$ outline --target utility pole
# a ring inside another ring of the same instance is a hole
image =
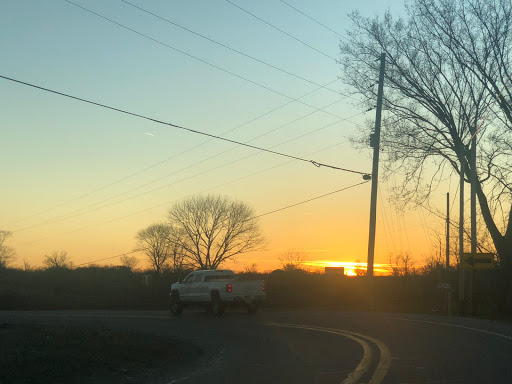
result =
[[[470,189],[471,197],[470,203],[471,215],[471,253],[474,254],[477,252],[477,239],[476,216],[476,183],[477,179],[476,166],[476,126],[473,134],[471,142],[470,163],[470,175],[471,191]],[[469,314],[473,314],[473,287],[474,271],[470,269],[468,279],[468,293],[467,291],[468,299],[468,310]]]
[[[462,262],[464,251],[464,189],[465,157],[465,148],[462,143],[462,152],[460,158],[460,203],[459,226],[459,315],[464,316],[465,314],[465,272],[462,266]]]
[[[375,243],[376,221],[377,192],[378,180],[378,171],[380,147],[380,137],[381,119],[385,64],[386,54],[382,53],[380,57],[380,69],[377,101],[375,127],[375,131],[370,140],[370,144],[373,148],[372,184],[371,194],[370,217],[369,242],[368,249],[367,272],[367,276],[373,276],[374,272],[374,255]]]
[[[446,227],[446,271],[449,271],[450,259],[449,261],[450,249],[450,212],[449,195],[449,191],[447,194],[447,206]]]

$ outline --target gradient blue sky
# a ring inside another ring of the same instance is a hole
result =
[[[322,168],[203,137],[0,80],[2,187],[0,191],[0,228],[14,232],[9,244],[17,249],[19,266],[23,259],[36,266],[53,250],[65,249],[76,264],[133,251],[135,232],[152,223],[165,220],[166,212],[173,202],[196,193],[216,193],[243,200],[261,214],[361,182],[361,176]],[[3,53],[0,74],[219,136],[291,100],[231,75],[104,20],[62,0],[34,1],[4,1],[0,18],[0,48]],[[256,263],[261,270],[278,267],[277,256],[290,248],[303,250],[311,261],[366,261],[370,183],[317,201],[260,218],[260,224],[269,244],[265,251],[240,257],[238,266]],[[347,139],[368,120],[374,120],[375,111],[361,114],[356,101],[327,90],[319,90],[301,100],[320,109],[334,102],[326,111],[348,120],[333,124],[340,119],[319,111],[291,124],[287,124],[315,110],[297,101],[228,133],[226,137],[244,142],[271,131],[251,144],[346,168],[371,172],[371,150],[361,152],[352,149]],[[262,23],[224,0],[194,1],[132,0],[134,4],[266,62],[320,84],[330,83],[342,74],[338,63]],[[319,87],[248,59],[118,1],[73,0],[80,5],[171,46],[295,99]],[[389,185],[382,184],[379,205],[376,262],[386,262],[389,252],[411,251],[418,260],[435,246],[427,235],[430,228],[442,228],[441,220],[420,212],[399,214],[387,201]],[[340,38],[278,0],[233,2],[338,60]],[[355,9],[367,16],[381,15],[388,8],[397,15],[404,11],[404,1],[305,1],[289,0],[290,4],[345,36],[349,24],[347,14]],[[105,188],[112,183],[161,162],[158,166]],[[328,86],[337,91],[348,91],[340,80]],[[328,125],[333,125],[282,145],[278,144]],[[120,263],[115,257],[105,263]]]

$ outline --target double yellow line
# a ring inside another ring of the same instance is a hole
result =
[[[370,368],[373,357],[373,353],[368,341],[374,344],[380,349],[380,355],[378,364],[372,377],[368,383],[371,384],[377,384],[381,383],[388,371],[391,365],[391,354],[386,345],[379,340],[370,336],[354,332],[332,328],[304,325],[284,323],[266,322],[266,325],[279,327],[303,329],[339,335],[353,340],[360,344],[363,349],[363,358],[355,369],[348,376],[341,384],[356,384]]]

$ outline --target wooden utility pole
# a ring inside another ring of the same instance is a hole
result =
[[[447,206],[446,227],[446,271],[449,271],[450,259],[449,261],[450,249],[450,212],[449,195],[449,191],[447,194]]]
[[[367,272],[367,276],[373,276],[374,272],[374,254],[375,244],[376,222],[377,191],[378,181],[378,171],[380,147],[380,137],[381,119],[385,64],[386,54],[382,53],[380,57],[380,70],[377,101],[375,127],[375,131],[370,140],[370,145],[373,146],[372,186],[371,193],[370,218],[369,241],[368,249]]]
[[[470,162],[470,179],[471,187],[470,192],[471,228],[471,253],[474,254],[477,252],[477,239],[476,216],[476,183],[477,179],[476,166],[476,127],[471,141]],[[467,307],[469,315],[473,313],[473,287],[474,271],[471,269],[468,274],[468,284],[467,301],[468,299]]]
[[[462,150],[460,169],[460,203],[459,226],[459,315],[464,316],[465,314],[465,272],[462,266],[462,262],[464,251],[464,189],[465,157],[465,149],[463,145]]]

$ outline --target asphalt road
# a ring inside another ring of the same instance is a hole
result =
[[[131,382],[190,384],[197,383],[431,383],[512,383],[512,325],[484,320],[450,317],[357,312],[302,310],[298,311],[264,311],[254,315],[233,311],[217,319],[202,311],[185,311],[178,319],[165,311],[0,311],[0,323],[16,324],[39,323],[58,325],[101,325],[115,329],[146,333],[185,340],[201,348],[202,354],[192,362],[172,369],[152,378],[131,378]]]

